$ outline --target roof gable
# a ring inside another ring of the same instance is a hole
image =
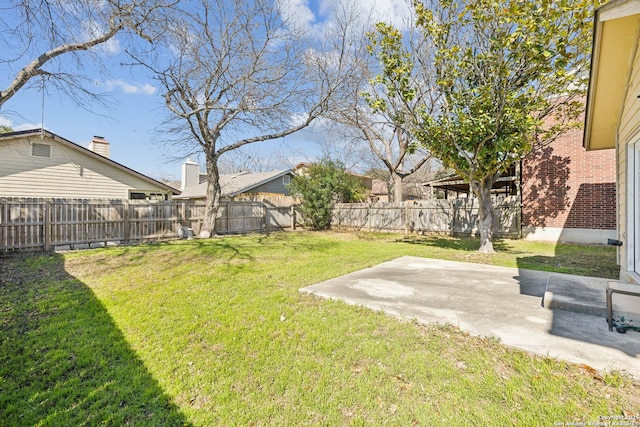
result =
[[[32,130],[19,131],[0,134],[0,142],[22,138],[35,136],[40,137],[46,137],[55,141],[65,146],[78,151],[85,155],[87,155],[107,164],[110,166],[125,172],[161,188],[166,191],[170,191],[174,195],[180,194],[180,191],[168,185],[149,177],[88,149],[59,136],[56,134],[47,130],[37,129],[30,129]]]
[[[222,190],[222,194],[232,197],[239,194],[249,191],[264,184],[292,172],[291,170],[279,170],[281,171],[276,171],[260,173],[247,173],[228,175],[224,175],[220,177],[220,181]]]

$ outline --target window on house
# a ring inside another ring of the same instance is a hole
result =
[[[287,185],[290,184],[291,178],[291,176],[290,175],[287,175],[283,176],[283,185]]]
[[[129,194],[129,200],[154,200],[158,201],[167,200],[167,195],[163,193],[153,192],[141,192],[131,191]]]
[[[39,157],[45,157],[50,158],[51,156],[51,146],[47,144],[37,143],[33,143],[32,146],[32,156]]]

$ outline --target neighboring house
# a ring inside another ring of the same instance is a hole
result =
[[[426,187],[427,198],[431,198],[436,197],[438,192],[443,195],[445,199],[454,198],[467,198],[474,197],[467,182],[459,175],[454,174],[422,183],[423,186]],[[516,172],[516,167],[512,166],[509,171],[499,178],[492,187],[492,195],[496,197],[501,196],[517,195],[517,186],[518,175]]]
[[[102,137],[95,136],[88,148],[84,148],[49,131],[38,129],[0,134],[0,197],[64,198],[99,199],[130,199],[167,200],[180,191],[162,183],[109,159],[109,143]]]
[[[371,179],[371,185],[370,200],[373,202],[389,202],[389,191],[388,184],[386,181],[378,179]]]
[[[288,185],[295,176],[294,172],[291,169],[259,173],[240,172],[240,173],[220,176],[220,181],[222,197],[231,200],[261,200],[284,201],[289,195]],[[182,166],[182,183],[181,187],[182,193],[173,199],[203,200],[206,198],[206,175],[199,172],[199,165],[191,160],[187,160]]]
[[[360,180],[365,189],[368,193],[370,202],[388,202],[389,198],[387,184],[383,181],[347,171],[346,173]],[[306,171],[313,163],[302,162],[293,167],[293,172],[300,177],[306,175]]]
[[[640,39],[640,3],[636,0],[618,0],[606,4],[597,10],[594,19],[594,34],[590,81],[585,119],[584,142],[586,150],[597,150],[615,148],[617,169],[617,237],[622,245],[618,253],[618,261],[621,268],[620,279],[640,284],[640,98],[640,52],[638,48]]]
[[[305,162],[300,162],[292,168],[293,172],[297,175],[306,175],[306,171],[312,164],[313,163]]]
[[[589,152],[584,149],[582,130],[576,129],[567,131],[550,144],[531,153],[520,163],[519,172],[515,167],[494,184],[493,194],[497,196],[521,195],[521,225],[522,237],[529,240],[554,241],[581,243],[605,243],[616,236],[616,197],[615,178],[616,170],[614,149],[595,152]],[[469,186],[460,177],[454,176],[426,183],[433,188],[443,191],[446,197],[469,197]]]
[[[522,220],[522,234],[524,239],[584,243],[595,243],[606,244],[608,239],[616,237],[616,167],[614,150],[605,150],[594,152],[586,151],[583,146],[583,129],[574,129],[564,133],[552,143],[533,152],[522,161],[521,174]]]

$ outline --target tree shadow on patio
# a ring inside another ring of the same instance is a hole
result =
[[[63,258],[59,255],[0,254],[0,417],[3,425],[142,425],[181,426],[189,424],[176,405],[172,402],[135,353],[102,304],[88,287],[65,271]]]

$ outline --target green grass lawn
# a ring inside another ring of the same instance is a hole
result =
[[[422,256],[523,268],[533,268],[616,278],[615,252],[613,248],[506,241],[497,242],[498,255],[477,254],[477,240],[346,233],[308,233],[304,232],[230,237],[31,256],[8,256],[0,261],[0,425],[195,425],[488,425],[553,425],[557,422],[596,422],[599,416],[637,414],[640,406],[640,386],[619,372],[596,374],[591,369],[506,348],[494,339],[470,336],[451,326],[422,326],[365,309],[300,294],[299,288],[405,255]]]

